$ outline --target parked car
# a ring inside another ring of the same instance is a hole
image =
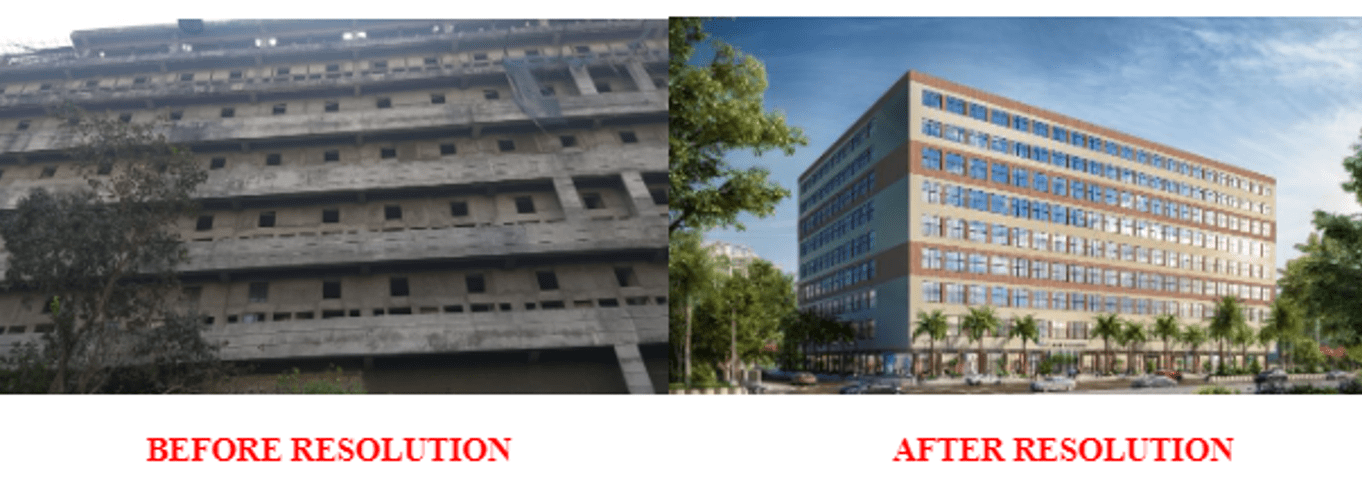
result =
[[[863,383],[856,383],[842,387],[839,391],[839,394],[867,394],[867,385]]]
[[[1287,373],[1281,368],[1271,368],[1271,369],[1263,371],[1256,375],[1254,379],[1254,383],[1259,385],[1268,384],[1281,384],[1287,382]]]
[[[1001,379],[994,375],[988,374],[972,374],[965,377],[965,381],[968,385],[975,386],[986,384],[1001,384]]]
[[[1355,378],[1353,373],[1341,370],[1331,370],[1326,375],[1326,380],[1338,380],[1340,381]]]
[[[807,372],[798,372],[792,378],[792,383],[796,385],[813,385],[817,384],[817,378],[814,374]]]
[[[869,381],[866,385],[866,393],[873,394],[902,394],[902,380],[896,377],[878,377]]]
[[[1179,372],[1175,370],[1158,370],[1153,374],[1167,377],[1179,382],[1181,382],[1183,375]]]
[[[1033,381],[1030,386],[1032,392],[1072,391],[1076,388],[1076,383],[1073,379],[1061,376],[1049,376],[1039,380]]]
[[[1151,375],[1143,376],[1133,380],[1131,384],[1131,388],[1151,388],[1172,387],[1178,385],[1178,381],[1168,376],[1155,374]]]

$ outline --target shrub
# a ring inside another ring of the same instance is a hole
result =
[[[1209,386],[1204,386],[1196,390],[1194,394],[1213,395],[1222,395],[1239,394],[1240,391],[1223,386],[1217,385],[1213,385]]]
[[[297,367],[293,368],[292,372],[279,375],[276,380],[276,388],[280,393],[295,394],[360,394],[364,393],[362,386],[344,382],[343,377],[343,370],[339,367],[334,367],[335,380],[324,378],[316,378],[305,381],[301,380],[301,372]]]

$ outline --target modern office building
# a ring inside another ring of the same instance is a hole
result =
[[[184,21],[174,24],[76,31],[71,46],[7,55],[0,67],[0,210],[9,210],[33,188],[79,189],[86,183],[64,154],[73,136],[45,111],[65,101],[131,123],[160,123],[170,140],[190,148],[210,175],[198,192],[204,210],[181,225],[191,261],[181,272],[188,304],[208,317],[207,337],[220,344],[225,359],[253,361],[358,358],[381,367],[440,357],[455,370],[439,390],[462,392],[657,392],[666,381],[666,215],[667,45],[664,20],[438,20]],[[0,293],[0,350],[52,327],[30,300]]]
[[[1039,322],[1041,342],[1028,345],[1033,368],[1045,354],[1073,354],[1082,370],[1095,369],[1104,344],[1092,334],[1096,315],[1114,313],[1126,320],[1152,325],[1157,315],[1174,314],[1182,324],[1204,324],[1219,296],[1233,295],[1242,301],[1251,325],[1260,325],[1274,294],[1274,178],[911,70],[887,91],[800,177],[799,304],[851,323],[858,332],[856,341],[828,347],[834,357],[865,370],[926,368],[929,338],[910,339],[919,312],[941,310],[950,318],[950,337],[935,343],[938,361],[956,359],[966,372],[1003,365],[1013,372],[1020,363],[1022,341],[1006,337],[1010,319],[1032,314]],[[973,307],[991,306],[1004,324],[1003,331],[982,339],[987,359],[976,359],[977,346],[960,329],[960,318]],[[1125,360],[1127,347],[1112,345],[1118,360],[1144,368],[1149,361],[1168,367],[1159,358],[1165,346],[1152,337],[1136,346],[1134,360]],[[1186,346],[1174,342],[1175,367],[1191,366]],[[1208,341],[1196,351],[1200,362],[1214,361],[1217,345]],[[1262,354],[1262,347],[1254,345],[1249,354]]]

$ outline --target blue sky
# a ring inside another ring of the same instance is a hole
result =
[[[794,191],[798,175],[907,70],[913,69],[1277,178],[1277,267],[1299,254],[1292,246],[1308,236],[1312,211],[1362,212],[1352,195],[1339,188],[1347,178],[1340,162],[1351,153],[1362,125],[1362,18],[757,18],[708,21],[709,32],[765,62],[768,73],[767,107],[783,112],[790,123],[803,129],[811,144],[792,156],[732,154],[733,164],[769,167],[775,180]],[[746,244],[787,271],[797,270],[797,204],[793,197],[780,204],[775,215],[765,219],[743,218],[747,231],[713,230],[706,239]]]

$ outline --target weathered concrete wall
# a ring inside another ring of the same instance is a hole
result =
[[[214,327],[206,336],[212,341],[225,342],[220,354],[226,359],[264,359],[298,357],[541,349],[663,342],[667,340],[667,311],[665,306],[637,306],[631,307],[483,313],[462,315],[454,319],[440,315],[389,316],[281,322],[275,323],[222,325]]]

